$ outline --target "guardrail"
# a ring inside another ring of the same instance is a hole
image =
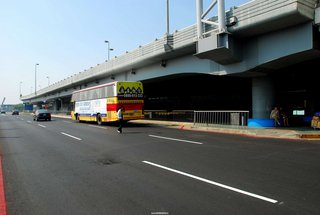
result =
[[[234,110],[236,111],[194,111],[194,126],[205,127],[234,127],[239,128],[243,127],[244,128],[248,126],[249,111],[240,111]]]
[[[170,110],[172,111],[164,110],[144,110],[145,119],[156,120],[176,121],[185,122],[193,122],[194,126],[203,127],[234,127],[238,128],[243,127],[247,127],[248,123],[249,115],[249,111],[234,110],[228,111],[221,111],[223,110],[215,111],[205,111],[183,110]]]
[[[166,110],[146,110],[144,111],[145,119],[156,120],[176,121],[183,122],[193,122],[194,114],[194,110],[174,110],[170,111]]]

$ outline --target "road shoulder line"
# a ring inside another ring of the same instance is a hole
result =
[[[4,183],[3,176],[2,161],[2,157],[0,157],[0,215],[6,215],[6,202],[5,198]]]

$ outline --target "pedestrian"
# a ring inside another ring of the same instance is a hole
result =
[[[288,127],[289,126],[288,117],[286,113],[283,109],[284,108],[280,107],[279,112],[280,117],[282,122],[282,124],[284,127]]]
[[[119,126],[117,130],[118,133],[122,133],[123,116],[124,108],[123,106],[120,106],[117,112],[117,116],[119,124]]]
[[[279,111],[277,107],[273,107],[275,108],[271,111],[270,115],[270,119],[273,119],[274,121],[274,123],[275,127],[280,126],[279,117],[280,119]]]

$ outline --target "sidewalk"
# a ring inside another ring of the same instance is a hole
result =
[[[287,139],[299,139],[316,140],[320,140],[320,130],[315,130],[310,127],[310,128],[305,127],[303,128],[298,127],[296,128],[252,128],[248,127],[244,128],[234,128],[212,127],[197,127],[192,124],[194,123],[180,122],[163,121],[153,120],[135,120],[134,123],[149,124],[153,124],[179,129],[186,130],[190,130],[206,132],[224,133],[231,134],[235,134],[256,137],[276,138]]]
[[[140,124],[144,124],[155,125],[184,130],[189,130],[205,132],[224,133],[241,135],[255,137],[259,137],[287,139],[320,140],[320,130],[315,130],[311,128],[306,127],[302,128],[300,127],[284,128],[252,128],[248,127],[244,128],[234,128],[212,127],[197,127],[192,124],[194,123],[182,122],[165,121],[155,120],[133,120],[132,123]],[[67,118],[71,119],[71,117],[67,115],[52,115],[52,117]]]

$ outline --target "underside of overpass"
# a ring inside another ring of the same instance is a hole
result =
[[[251,80],[248,78],[220,76],[201,74],[183,74],[179,75],[169,76],[166,77],[144,81],[145,99],[145,110],[166,110],[170,111],[175,110],[247,110],[251,108]]]
[[[164,110],[168,111],[177,110],[249,110],[252,118],[253,97],[252,99],[252,83],[255,78],[271,79],[273,94],[271,107],[275,106],[282,107],[290,119],[290,126],[296,126],[309,125],[310,118],[316,112],[320,112],[320,74],[318,68],[320,68],[320,58],[311,60],[278,69],[263,69],[259,70],[259,75],[250,73],[237,74],[237,76],[221,76],[202,74],[184,74],[168,76],[144,81],[145,97],[145,110]],[[295,111],[303,111],[305,114],[298,113]]]
[[[297,64],[278,70],[271,72],[270,76],[274,82],[275,90],[275,105],[279,107],[283,107],[284,109],[291,118],[292,125],[299,125],[303,124],[307,123],[311,116],[316,112],[320,112],[320,92],[319,88],[320,84],[320,75],[319,71],[320,65],[320,58]],[[306,113],[303,116],[295,115],[294,112],[296,110],[302,110]],[[304,123],[304,120],[308,121]]]
[[[272,102],[269,107],[264,107],[270,112],[273,106],[282,107],[292,119],[293,124],[301,125],[302,121],[305,116],[311,116],[316,112],[320,111],[320,95],[319,90],[320,74],[318,70],[320,67],[320,57],[292,65],[277,69],[261,68],[237,74],[229,75],[214,75],[194,73],[184,73],[149,79],[143,81],[145,96],[145,110],[163,110],[167,111],[178,110],[248,110],[251,118],[253,114],[254,99],[253,99],[255,79],[269,79],[272,84],[272,98]],[[67,112],[71,110],[70,97],[66,96],[56,100],[45,101],[49,109],[59,112]],[[296,110],[302,110],[306,113],[302,116],[296,116],[292,113]]]
[[[282,107],[289,117],[291,126],[309,125],[308,119],[316,112],[320,112],[320,74],[318,70],[320,67],[320,57],[312,60],[306,61],[277,69],[260,69],[254,72],[250,71],[240,74],[229,76],[223,75],[223,76],[193,73],[195,74],[184,73],[145,80],[143,80],[145,96],[145,110],[162,110],[166,111],[181,110],[248,110],[251,118],[253,113],[253,88],[254,80],[258,78],[271,80],[272,86],[272,102],[271,107],[276,106]],[[47,102],[48,108],[59,112],[71,110],[70,97],[64,97],[59,100]],[[304,110],[304,115],[297,115],[293,112],[297,110]],[[267,107],[270,112],[270,107]]]

